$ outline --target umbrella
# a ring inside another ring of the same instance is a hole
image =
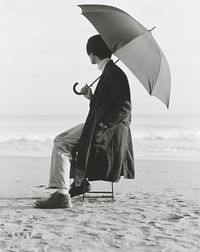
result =
[[[168,108],[169,106],[171,82],[169,66],[163,53],[153,37],[151,32],[154,28],[151,30],[146,29],[145,27],[127,13],[115,7],[104,5],[78,5],[82,10],[82,14],[90,21],[104,40],[114,55],[120,59],[130,70],[136,77],[148,92],[151,95],[156,97],[162,101]],[[96,81],[95,80],[91,85]]]

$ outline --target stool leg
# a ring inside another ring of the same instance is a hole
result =
[[[82,198],[84,202],[85,196],[85,190],[86,184],[86,180],[84,178],[83,183],[83,198]]]
[[[112,199],[114,203],[114,195],[113,182],[111,182],[112,192]]]

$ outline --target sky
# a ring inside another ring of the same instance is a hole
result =
[[[56,115],[83,114],[87,113],[89,102],[82,96],[75,95],[72,90],[73,84],[79,82],[79,87],[90,83],[100,75],[99,70],[91,64],[86,52],[85,46],[88,38],[97,32],[82,14],[78,4],[103,4],[110,5],[120,8],[128,13],[149,29],[156,26],[152,33],[167,59],[170,67],[171,75],[171,93],[170,106],[168,110],[157,98],[150,96],[135,77],[122,63],[118,64],[127,74],[131,88],[133,113],[138,114],[160,114],[165,115],[188,114],[200,114],[200,85],[199,81],[200,51],[200,31],[199,27],[200,21],[200,2],[196,0],[165,0],[161,1],[157,0],[103,0],[99,1],[59,0],[0,0],[0,115]]]

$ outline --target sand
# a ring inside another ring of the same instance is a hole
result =
[[[82,203],[82,197],[76,197],[72,199],[73,207],[69,209],[44,210],[32,208],[34,200],[40,196],[46,196],[51,192],[44,187],[48,185],[49,163],[50,159],[40,158],[0,157],[0,251],[85,251],[154,251],[200,251],[200,163],[196,162],[166,161],[148,161],[136,160],[136,180],[122,180],[114,185],[115,195],[115,202],[109,199],[86,199]],[[103,189],[110,187],[110,183],[100,181],[92,183],[93,188]]]

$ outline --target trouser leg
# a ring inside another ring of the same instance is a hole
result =
[[[70,165],[71,166],[70,160],[72,160],[72,154],[77,148],[84,124],[81,124],[59,135],[55,138],[52,154],[51,161],[50,173],[49,184],[49,188],[58,188],[69,189]]]
[[[64,152],[57,147],[56,144],[54,144],[51,161],[50,175],[49,182],[49,188],[58,188],[69,189],[69,183],[70,165],[71,156],[70,152]]]

